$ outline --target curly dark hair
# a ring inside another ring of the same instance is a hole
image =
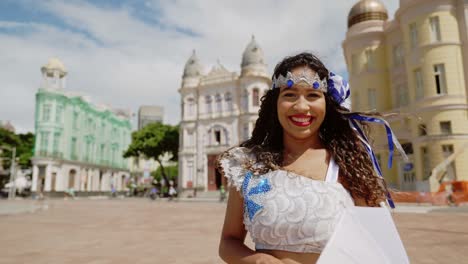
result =
[[[330,95],[325,94],[326,106],[326,115],[319,132],[320,138],[326,149],[335,160],[340,169],[339,180],[355,199],[359,198],[364,199],[369,206],[376,206],[385,199],[387,188],[384,179],[376,176],[371,160],[365,148],[356,134],[349,125],[347,116],[357,112],[351,112],[334,101]],[[271,89],[261,99],[261,105],[256,123],[251,138],[239,145],[248,149],[256,156],[255,162],[264,166],[258,166],[246,165],[247,169],[263,174],[271,170],[281,169],[283,162],[283,129],[278,119],[277,112],[277,105],[280,89]],[[317,72],[321,79],[328,78],[329,72],[322,62],[314,54],[304,52],[294,56],[284,58],[281,62],[276,65],[272,78],[281,75],[285,76],[288,71],[300,66],[306,66]],[[368,133],[368,126],[361,124]],[[372,114],[379,115],[377,112]]]

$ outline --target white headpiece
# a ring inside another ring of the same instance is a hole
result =
[[[289,88],[296,84],[303,82],[307,84],[312,88],[329,94],[333,99],[335,101],[342,106],[349,109],[346,99],[350,96],[350,88],[348,83],[341,76],[337,75],[332,72],[329,72],[328,78],[321,79],[317,72],[315,72],[305,66],[303,70],[299,75],[294,75],[288,71],[286,76],[280,75],[277,77],[273,77],[272,83],[272,89],[284,87],[288,87]]]
[[[304,67],[302,72],[298,75],[295,75],[288,71],[286,76],[280,75],[277,77],[273,77],[273,84],[272,89],[276,88],[287,87],[289,88],[296,84],[303,82],[307,84],[313,88],[317,90],[322,90],[323,92],[327,92],[327,83],[326,79],[321,80],[317,72],[313,72],[310,68]]]

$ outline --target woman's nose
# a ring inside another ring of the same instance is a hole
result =
[[[294,109],[297,111],[307,111],[309,110],[309,106],[307,100],[302,96],[300,96],[296,102],[294,106]]]

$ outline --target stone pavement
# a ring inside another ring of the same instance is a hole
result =
[[[26,213],[33,213],[37,211],[38,210],[45,210],[49,209],[47,203],[43,203],[36,201],[17,199],[12,201],[4,200],[0,200],[0,216],[3,215],[10,215]]]
[[[131,199],[93,200],[89,199],[68,200],[20,201],[0,201],[0,263],[91,263],[95,264],[116,263],[224,263],[217,257],[217,250],[226,204],[210,202],[169,202],[165,200],[151,201],[147,199]],[[468,251],[468,207],[459,208],[410,206],[399,206],[394,216],[397,226],[412,263],[468,263],[466,255]],[[247,245],[252,247],[252,242],[248,238]]]

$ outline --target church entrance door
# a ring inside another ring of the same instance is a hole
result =
[[[222,175],[216,168],[216,162],[218,155],[216,154],[214,155],[209,155],[207,156],[208,164],[208,191],[215,191],[220,189],[221,185],[225,185],[226,187],[227,181]]]

